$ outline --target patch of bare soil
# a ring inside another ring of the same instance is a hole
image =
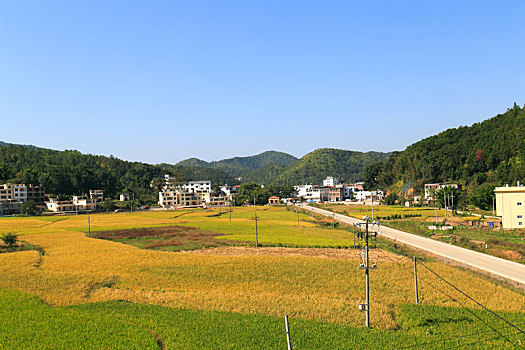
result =
[[[224,246],[221,247],[184,252],[184,254],[197,254],[251,256],[257,255],[276,256],[300,256],[338,259],[361,260],[361,249],[344,249],[322,248],[296,248],[274,247],[248,247]],[[407,262],[408,258],[379,249],[370,249],[369,254],[371,260],[378,260],[396,263]]]

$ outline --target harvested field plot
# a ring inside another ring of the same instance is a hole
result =
[[[225,235],[219,233],[201,230],[193,227],[173,226],[165,227],[141,228],[103,231],[95,231],[94,238],[109,240],[119,242],[146,249],[171,251],[190,250],[214,247],[225,245],[229,243],[234,243],[224,240],[217,240],[216,237]]]

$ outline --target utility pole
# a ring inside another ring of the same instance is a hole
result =
[[[256,205],[256,197],[254,193],[254,208]]]
[[[492,196],[492,202],[493,206],[492,211],[492,216],[495,216],[495,198],[493,194]]]
[[[443,188],[444,198],[444,203],[445,215],[445,219],[447,216],[447,210],[446,201],[446,197],[445,188]]]
[[[258,247],[258,231],[257,222],[258,218],[256,214],[256,212],[254,217],[255,221],[255,235],[256,243],[256,247]]]
[[[436,225],[438,225],[437,213],[437,209],[435,197],[434,199],[435,215]]]
[[[297,226],[299,226],[299,220],[298,213],[298,209],[296,206],[296,214],[297,222]]]
[[[366,315],[366,327],[370,327],[370,308],[369,285],[369,270],[377,268],[375,264],[369,267],[369,225],[379,225],[374,220],[373,222],[369,216],[365,216],[362,223],[356,223],[355,225],[360,227],[365,226],[364,239],[365,237],[365,246],[361,254],[363,261],[359,268],[365,270],[365,290],[366,300],[365,304],[359,304],[359,309],[365,311]]]
[[[335,215],[337,214],[333,213],[333,219],[332,228],[335,228]]]
[[[231,224],[231,199],[229,202],[229,221]]]
[[[452,216],[454,216],[454,192],[451,193],[452,197]]]
[[[416,305],[419,304],[418,291],[417,271],[417,260],[415,256],[414,257],[413,259],[414,263],[414,273],[415,291],[415,299]]]
[[[288,319],[288,315],[285,315],[285,329],[287,340],[287,348],[288,350],[292,350],[292,348],[290,336],[290,332]]]
[[[374,206],[373,208],[374,196],[372,192],[371,197],[371,201],[372,217],[372,221],[374,218]]]
[[[90,230],[90,217],[88,213],[87,217],[88,215],[88,237],[91,237]]]

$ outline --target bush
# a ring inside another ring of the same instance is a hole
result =
[[[17,244],[18,240],[18,235],[17,235],[13,233],[7,233],[0,237],[0,238],[4,243],[6,246],[11,247],[15,246]]]

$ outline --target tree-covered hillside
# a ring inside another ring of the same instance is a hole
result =
[[[156,202],[158,186],[151,187],[151,183],[156,184],[162,183],[163,174],[169,174],[183,181],[192,180],[209,180],[222,183],[226,182],[235,183],[233,177],[219,170],[195,167],[178,167],[166,164],[154,165],[144,163],[123,161],[114,157],[84,154],[70,150],[62,151],[8,144],[0,147],[0,183],[21,183],[41,185],[45,186],[47,193],[58,195],[86,194],[91,189],[102,189],[106,196],[115,198],[120,191],[133,192],[139,201],[145,203]]]
[[[421,192],[424,183],[443,182],[453,181],[463,183],[471,187],[485,183],[498,184],[511,183],[525,179],[525,110],[516,105],[507,111],[483,122],[474,124],[469,127],[461,127],[444,131],[434,136],[422,140],[408,147],[403,152],[396,152],[387,160],[381,163],[367,167],[365,171],[365,180],[369,186],[378,186],[385,189],[404,182],[413,181],[417,192]]]
[[[273,165],[290,166],[299,160],[293,156],[286,153],[274,151],[267,151],[257,155],[245,157],[236,157],[218,161],[208,162],[195,158],[191,158],[177,163],[177,165],[186,166],[194,166],[207,167],[221,170],[234,176],[246,176],[250,173],[268,165]]]
[[[344,182],[354,182],[362,180],[362,174],[363,170],[367,165],[376,163],[384,160],[389,157],[389,153],[373,152],[361,152],[326,148],[316,150],[306,155],[293,165],[285,170],[279,177],[279,182],[291,184],[308,183],[320,184],[328,176],[333,176]]]

